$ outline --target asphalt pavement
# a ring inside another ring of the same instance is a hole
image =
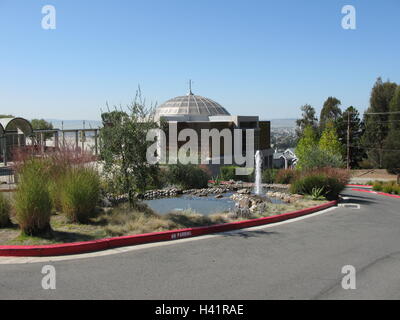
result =
[[[342,196],[349,197],[347,203],[360,204],[359,209],[341,207],[293,222],[236,232],[230,232],[211,237],[201,237],[188,241],[181,241],[168,245],[156,245],[122,253],[79,259],[33,263],[0,264],[0,299],[400,299],[400,200],[373,194],[357,192],[346,189]],[[46,290],[42,288],[42,280],[44,276],[41,272],[44,265],[53,265],[56,271],[56,290]],[[343,276],[342,268],[347,265],[355,266],[356,274],[356,289],[342,289]]]

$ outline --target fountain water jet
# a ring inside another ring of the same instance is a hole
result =
[[[261,170],[262,162],[261,151],[259,150],[257,150],[255,156],[255,186],[254,191],[256,195],[261,195],[263,191],[262,184],[262,179]]]

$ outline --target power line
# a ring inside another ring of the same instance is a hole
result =
[[[383,151],[396,152],[400,152],[400,149],[386,149],[366,147],[351,145],[349,146],[353,148],[363,149],[376,150]]]
[[[388,111],[390,112],[365,112],[364,115],[371,115],[386,114],[400,114],[400,111],[390,111],[392,112]]]
[[[385,124],[389,124],[393,122],[393,121],[397,122],[400,121],[400,120],[392,120],[390,121],[367,121],[368,123],[372,123]],[[355,123],[357,123],[356,121]]]
[[[391,114],[400,114],[400,111],[388,111],[386,112],[364,112],[363,115],[375,115],[384,114],[382,115]],[[347,111],[346,110],[342,113],[357,114],[361,114],[357,111],[355,112]]]

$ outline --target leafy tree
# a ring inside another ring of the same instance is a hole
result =
[[[400,161],[399,163],[400,155],[400,130],[391,130],[385,142],[385,151],[383,157],[383,163],[388,172],[393,174],[397,174],[397,182],[400,183]]]
[[[391,113],[389,116],[389,130],[400,130],[400,84],[396,89],[392,99],[389,106],[389,110]]]
[[[302,170],[307,169],[327,167],[343,167],[343,161],[340,152],[340,145],[332,123],[324,132],[320,140],[318,140],[315,130],[309,126],[305,128],[303,135],[299,141],[295,151],[298,161],[296,167]]]
[[[53,125],[49,122],[48,122],[43,119],[33,119],[29,122],[31,122],[31,125],[34,130],[51,130],[53,129]],[[47,133],[43,135],[45,140],[49,139],[54,135],[51,133]],[[40,135],[38,132],[36,135],[37,139],[40,139]]]
[[[13,117],[15,116],[11,115],[0,114],[0,119],[3,118],[15,118]]]
[[[332,121],[336,122],[340,117],[342,112],[339,106],[341,105],[341,101],[334,97],[328,97],[326,101],[324,102],[323,107],[321,110],[320,117],[319,128],[321,133],[325,128],[325,126],[328,121]]]
[[[116,189],[120,194],[127,193],[130,205],[134,207],[136,203],[135,192],[141,192],[145,191],[147,185],[151,184],[159,174],[159,167],[155,164],[148,164],[146,154],[148,148],[153,142],[146,141],[146,136],[148,131],[158,127],[156,122],[154,121],[152,109],[146,108],[141,98],[140,90],[137,95],[133,103],[127,107],[127,112],[115,110],[111,112],[102,113],[102,119],[104,127],[100,130],[101,152],[101,157],[104,161],[104,171],[107,178],[112,181]]]
[[[185,164],[177,163],[179,164],[169,165],[168,170],[167,176],[170,183],[174,184],[186,189],[195,188],[202,188],[207,187],[209,178],[206,172],[204,172],[201,168],[196,165],[190,164]]]
[[[43,119],[33,119],[31,120],[31,124],[33,128],[33,129],[40,130],[49,130],[53,129],[53,125],[49,122],[48,122]]]
[[[319,141],[319,146],[320,150],[321,150],[332,155],[339,155],[339,157],[342,153],[342,146],[339,140],[333,121],[329,121],[325,124],[325,128],[323,132]]]
[[[327,167],[336,168],[343,168],[344,164],[341,154],[333,154],[322,150],[317,146],[309,151],[308,156],[301,161],[299,161],[297,167],[302,170],[305,170],[317,168],[323,168]]]
[[[350,147],[349,151],[349,162],[350,168],[358,168],[360,163],[366,156],[364,149],[360,145],[362,136],[364,132],[364,124],[361,120],[358,110],[352,106],[350,106],[342,113],[341,117],[337,120],[336,124],[338,136],[339,140],[342,145],[342,153],[343,159],[347,159],[347,137],[348,121],[350,126],[349,143]]]
[[[390,110],[392,113],[389,117],[389,131],[388,135],[385,140],[385,151],[383,157],[383,163],[385,168],[391,173],[398,175],[397,180],[399,184],[400,182],[400,123],[400,86],[398,86],[390,103]]]
[[[302,168],[303,163],[305,163],[309,154],[313,149],[318,148],[318,141],[314,128],[310,125],[309,125],[304,128],[303,133],[296,147],[295,152],[296,155],[298,159],[298,162],[297,167]]]
[[[365,128],[365,132],[362,139],[363,146],[366,150],[369,161],[377,167],[382,168],[383,164],[384,144],[389,131],[389,114],[390,108],[389,106],[396,90],[397,84],[389,81],[383,82],[381,78],[378,78],[371,92],[370,102],[370,106],[364,116]]]
[[[299,138],[301,137],[305,128],[309,126],[315,130],[316,129],[318,124],[318,120],[315,115],[316,113],[315,109],[311,106],[311,105],[307,104],[301,107],[302,114],[302,118],[297,120],[296,121],[297,128],[296,129],[296,133]]]

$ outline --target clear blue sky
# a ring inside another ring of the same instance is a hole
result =
[[[147,101],[161,103],[172,97],[186,94],[188,79],[194,79],[193,92],[218,101],[233,114],[258,115],[263,119],[282,118],[297,118],[300,114],[299,107],[307,102],[319,110],[327,96],[335,96],[341,100],[344,108],[352,104],[362,111],[367,107],[372,86],[377,76],[400,83],[400,44],[399,40],[400,22],[400,0],[273,0],[248,1],[222,0],[88,0],[84,1],[70,0],[0,0],[0,113],[10,113],[28,118],[100,119],[100,110],[106,104],[126,104],[134,98],[138,83]],[[347,4],[355,5],[357,16],[357,30],[344,30],[341,26],[341,7]],[[42,7],[47,4],[55,5],[57,17],[56,31],[41,29]]]

